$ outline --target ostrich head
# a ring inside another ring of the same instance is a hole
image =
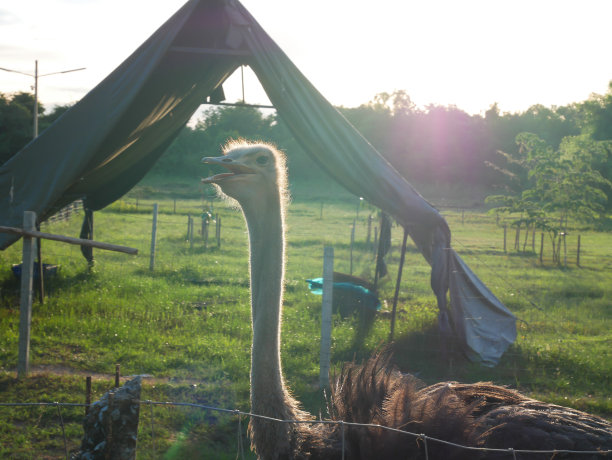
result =
[[[284,209],[287,194],[286,190],[287,182],[284,155],[271,145],[264,143],[250,143],[241,140],[231,141],[223,147],[224,155],[217,157],[203,157],[202,162],[207,164],[223,166],[229,171],[202,179],[202,182],[215,185],[219,191],[236,200],[245,209],[261,207],[262,201],[272,197],[278,197],[280,192],[281,205]]]

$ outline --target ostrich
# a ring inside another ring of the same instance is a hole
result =
[[[425,386],[416,378],[390,366],[388,353],[380,352],[362,365],[350,364],[344,366],[338,378],[332,384],[328,411],[331,418],[348,422],[378,424],[474,447],[528,449],[603,450],[612,449],[612,424],[600,418],[578,411],[530,399],[513,390],[487,383],[465,384],[446,382]],[[284,156],[271,145],[238,140],[226,144],[222,157],[206,157],[201,160],[207,164],[223,166],[229,171],[202,179],[203,183],[215,185],[219,192],[237,201],[243,212],[249,233],[252,324],[253,332],[251,356],[251,409],[253,413],[277,419],[299,421],[315,420],[313,416],[303,411],[285,384],[281,366],[280,347],[285,244],[284,233],[284,216],[287,203],[287,182]],[[413,436],[381,429],[346,426],[342,428],[335,424],[283,423],[252,417],[249,427],[252,448],[261,459],[319,459],[424,458],[426,448],[429,458],[461,459],[492,458],[491,453],[481,453],[430,441],[428,445]],[[530,456],[517,454],[517,458],[546,458]]]

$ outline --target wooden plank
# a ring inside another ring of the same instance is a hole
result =
[[[27,236],[23,238],[23,251],[21,271],[20,314],[18,352],[18,365],[17,372],[18,378],[24,378],[28,376],[29,368],[30,334],[31,327],[32,305],[33,271],[36,241],[33,237]],[[36,213],[27,210],[24,214],[23,227],[28,231],[35,229]]]
[[[76,245],[82,245],[91,247],[134,255],[138,254],[138,249],[129,247],[94,241],[86,239],[77,238],[53,234],[31,230],[26,230],[12,227],[0,226],[0,233],[8,233],[33,238],[41,238]]]
[[[173,46],[169,48],[170,52],[188,53],[219,56],[252,56],[251,52],[247,50],[231,49],[209,48],[190,47],[178,46]]]

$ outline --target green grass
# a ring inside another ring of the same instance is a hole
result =
[[[49,281],[44,306],[36,302],[33,309],[31,355],[34,376],[24,381],[15,380],[19,314],[19,284],[10,271],[10,264],[20,262],[20,243],[0,253],[0,402],[49,401],[84,402],[84,376],[94,374],[94,398],[111,387],[115,363],[121,364],[122,375],[148,374],[142,393],[143,400],[190,402],[248,411],[248,383],[251,336],[246,235],[242,214],[215,200],[213,204],[222,221],[222,245],[217,249],[212,230],[208,248],[198,236],[192,247],[186,240],[188,214],[195,216],[197,230],[202,209],[210,200],[177,200],[176,205],[169,189],[157,190],[155,199],[145,199],[147,189],[140,189],[95,216],[95,240],[139,248],[138,256],[95,250],[96,264],[90,272],[78,248],[46,240],[43,245],[44,261],[61,265],[59,276]],[[574,266],[576,230],[568,235],[568,267],[556,267],[547,256],[541,265],[537,254],[503,250],[503,230],[492,215],[454,210],[443,210],[453,232],[453,246],[488,287],[520,318],[518,339],[495,368],[487,368],[455,357],[450,366],[440,360],[436,328],[437,308],[429,283],[429,266],[412,245],[408,247],[396,322],[395,362],[403,371],[416,373],[428,384],[443,379],[466,381],[488,380],[513,386],[535,397],[612,417],[611,383],[612,307],[612,234],[580,229],[582,241],[581,267]],[[323,247],[334,245],[337,271],[349,272],[350,233],[359,200],[346,195],[326,201],[319,187],[309,192],[305,186],[297,191],[288,213],[288,254],[282,352],[287,380],[298,398],[315,414],[323,408],[317,388],[321,298],[310,293],[304,280],[321,275]],[[149,406],[140,408],[139,459],[164,454],[164,458],[235,458],[237,418],[189,408],[155,407],[152,425]],[[0,458],[63,458],[63,443],[57,408],[0,408]],[[387,341],[389,330],[388,314],[380,314],[364,338],[357,320],[334,317],[332,348],[333,366],[352,359],[360,360]],[[375,210],[361,203],[357,221],[353,271],[362,277],[373,278],[373,253],[366,242],[367,216]],[[382,280],[381,291],[385,312],[391,308],[403,230],[394,226],[388,276]],[[78,448],[81,432],[82,408],[62,408],[70,450]],[[155,271],[149,271],[152,202],[160,205]],[[81,222],[77,216],[70,221],[44,226],[43,231],[77,236]]]

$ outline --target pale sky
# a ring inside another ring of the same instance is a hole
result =
[[[454,105],[472,114],[483,113],[496,101],[503,113],[521,111],[536,103],[550,106],[585,100],[592,93],[605,93],[612,74],[611,0],[379,0],[375,2],[358,0],[242,0],[245,6],[302,72],[332,104],[354,107],[373,99],[374,94],[404,89],[420,107],[429,104]],[[84,67],[82,71],[39,78],[39,99],[46,107],[77,101],[109,74],[177,10],[187,0],[1,0],[0,5],[0,67],[34,74],[34,60],[39,60],[39,75]],[[0,71],[0,93],[32,90],[33,77]],[[247,73],[246,100],[252,103],[267,103],[265,95]],[[230,100],[240,99],[239,85],[225,87]]]

